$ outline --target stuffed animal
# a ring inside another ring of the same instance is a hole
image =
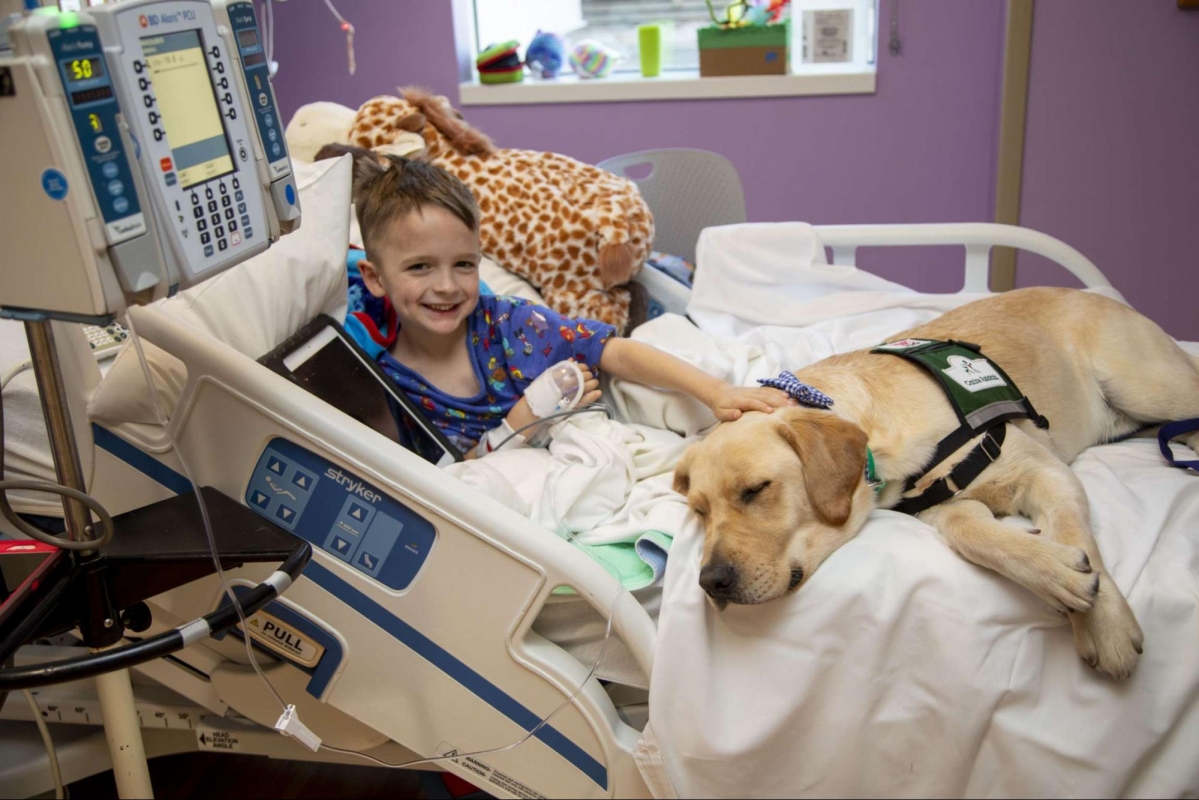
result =
[[[620,54],[613,49],[593,40],[586,40],[575,45],[571,50],[569,57],[569,62],[572,68],[579,77],[585,79],[602,78],[610,74],[620,59]]]
[[[444,98],[411,88],[400,91],[404,97],[377,96],[360,107],[350,131],[349,144],[375,149],[391,144],[403,131],[421,131],[426,145],[426,158],[462,179],[472,190],[478,202],[481,220],[480,235],[483,253],[509,271],[526,279],[541,292],[550,307],[565,315],[602,320],[624,331],[630,319],[630,289],[623,286],[640,270],[649,253],[654,231],[652,215],[633,182],[559,154],[497,148],[480,132],[468,125]]]
[[[556,34],[538,30],[526,50],[525,60],[527,65],[533,74],[548,79],[556,77],[565,59],[565,45],[562,39]]]
[[[294,114],[285,131],[285,138],[290,156],[301,161],[314,162],[319,149],[329,143],[348,143],[350,129],[353,124],[356,112],[352,109],[332,102],[316,102],[301,107]]]
[[[357,112],[347,107],[331,102],[316,102],[301,107],[294,114],[285,131],[285,137],[291,158],[312,163],[332,155],[331,151],[323,156],[319,153],[328,144],[346,145],[349,141],[349,134]],[[398,130],[394,142],[379,151],[390,154],[416,158],[423,154],[425,147],[424,137],[418,132]]]

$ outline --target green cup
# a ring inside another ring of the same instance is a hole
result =
[[[659,75],[661,67],[662,49],[662,31],[660,25],[643,25],[638,27],[638,37],[640,57],[640,69],[643,77],[655,77]]]

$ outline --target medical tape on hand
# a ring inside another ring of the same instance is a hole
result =
[[[548,369],[531,382],[525,392],[524,396],[533,414],[539,418],[544,418],[554,413],[572,409],[580,402],[585,391],[583,373],[576,361],[567,360],[558,363]],[[575,382],[575,390],[571,396],[569,384],[571,376]],[[566,372],[569,368],[573,372],[573,376]]]
[[[480,439],[479,446],[483,453],[489,453],[498,449],[507,441],[507,447],[512,448],[520,447],[526,445],[526,437],[520,434],[516,434],[509,422],[505,418],[499,426],[488,431]]]

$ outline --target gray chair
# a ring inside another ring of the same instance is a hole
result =
[[[736,169],[730,161],[717,153],[697,149],[672,148],[638,152],[614,157],[601,162],[596,166],[635,181],[655,218],[654,250],[685,258],[695,264],[697,242],[701,231],[706,227],[746,222],[746,213],[742,186]]]

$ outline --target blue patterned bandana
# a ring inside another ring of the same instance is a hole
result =
[[[831,398],[817,389],[798,380],[792,372],[783,372],[777,378],[765,379],[758,379],[758,383],[762,385],[780,389],[803,405],[818,408],[830,408],[834,402]]]

